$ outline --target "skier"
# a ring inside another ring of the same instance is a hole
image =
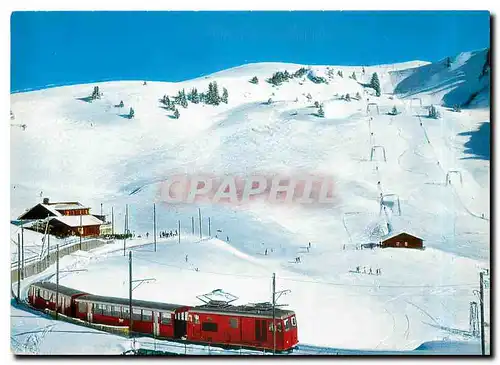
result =
[[[344,243],[343,245],[343,249],[344,251],[346,247]]]
[[[188,260],[188,255],[186,255],[185,257],[185,261],[187,264]]]
[[[306,248],[308,253],[309,253],[309,247]]]
[[[309,248],[311,248],[311,242],[309,242],[308,245]]]
[[[265,255],[269,254],[268,253],[267,247],[265,250]]]
[[[372,275],[372,269],[370,266],[369,270],[369,274]]]
[[[360,268],[358,265],[356,268],[356,272],[359,273],[360,272]]]
[[[231,241],[229,240],[229,236],[227,236],[227,242]]]
[[[149,233],[147,231],[146,236],[147,239],[149,237]]]

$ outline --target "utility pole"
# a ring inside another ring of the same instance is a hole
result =
[[[126,244],[127,228],[127,219],[126,215],[127,213],[125,214],[124,227],[124,238],[123,253],[125,257],[126,255]]]
[[[18,233],[18,274],[18,279],[17,296],[17,300],[19,303],[20,299],[20,291],[21,273],[21,253],[20,234]]]
[[[57,244],[56,249],[56,297],[55,314],[55,318],[58,319],[58,311],[59,287],[59,244]]]
[[[180,245],[181,237],[181,223],[179,219],[178,221],[178,242]]]
[[[198,208],[199,218],[199,227],[200,241],[202,238],[202,223],[201,214],[201,210],[202,209]]]
[[[129,312],[130,316],[129,325],[129,334],[133,333],[132,332],[133,319],[132,316],[132,253],[133,252],[129,251]]]
[[[276,349],[276,332],[277,328],[276,323],[276,315],[275,311],[276,299],[276,288],[275,277],[275,273],[273,273],[272,280],[272,306],[273,326],[272,324],[273,332],[273,355],[275,355]]]
[[[153,206],[154,210],[153,208],[154,228],[154,233],[153,231],[154,237],[154,249],[155,253],[157,251],[156,242],[156,215],[155,202]]]
[[[82,221],[82,215],[80,215],[80,238],[79,247],[81,251],[82,248],[82,236],[83,232]]]
[[[211,219],[212,218],[208,217],[208,234],[210,238],[211,236]]]
[[[24,228],[22,223],[21,228],[21,275],[24,280]]]
[[[50,265],[50,228],[49,228],[47,236],[47,245],[48,243],[47,250],[47,257],[48,265]]]
[[[126,204],[126,232],[128,235],[129,229],[129,221],[128,223],[129,217],[128,208],[128,204]]]
[[[112,235],[114,235],[114,207],[112,207],[111,216],[112,216],[111,220],[112,218],[111,224],[112,222]]]
[[[480,293],[479,291],[480,297],[480,315],[481,337],[481,351],[482,355],[485,355],[485,344],[484,313],[484,272],[480,272]]]
[[[192,215],[191,219],[192,217],[191,223],[192,221],[192,233],[194,236],[194,218]]]
[[[272,280],[272,305],[273,327],[273,356],[276,352],[276,333],[277,329],[276,318],[276,308],[277,304],[276,303],[277,301],[281,296],[282,295],[290,293],[290,290],[288,290],[276,291],[276,277],[275,273],[273,273]]]

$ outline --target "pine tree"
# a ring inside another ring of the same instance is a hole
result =
[[[345,96],[345,100],[349,102],[351,101],[351,99],[349,94],[348,92]]]
[[[174,111],[174,117],[175,119],[179,119],[180,115],[180,114],[177,108],[175,108]]]
[[[135,113],[133,108],[131,107],[130,106],[129,116],[128,116],[130,119],[134,117]]]
[[[258,84],[259,81],[258,80],[257,76],[254,76],[249,82],[254,84]]]
[[[192,103],[197,104],[201,101],[200,100],[198,92],[196,88],[193,88],[189,94],[188,93],[187,99],[192,102]]]
[[[161,100],[162,103],[166,105],[166,100],[167,96],[165,94]]]
[[[358,100],[361,99],[361,96],[359,92],[357,92],[356,95],[355,95]]]
[[[399,112],[396,107],[397,106],[393,106],[393,107],[390,114],[391,115],[395,116],[395,115],[399,114]]]
[[[343,73],[340,69],[337,74],[338,74],[338,76],[343,78]]]
[[[445,61],[445,64],[447,68],[450,68],[451,66],[451,61],[450,57],[447,57]]]
[[[324,112],[323,107],[324,106],[320,105],[318,111],[318,113],[317,113],[319,117],[323,118],[324,116]]]
[[[178,96],[177,97],[179,105],[180,105],[184,108],[187,108],[188,105],[185,93],[185,92],[184,88],[183,90],[178,92]]]
[[[165,96],[165,101],[164,103],[167,108],[167,109],[171,108],[171,107],[173,104],[170,100],[168,96]]]
[[[124,104],[122,100],[121,100],[119,104],[119,107],[122,108],[124,107]]]
[[[318,108],[320,107],[320,105],[318,101],[315,101],[314,104],[315,107]]]
[[[355,72],[353,72],[351,77],[353,80],[357,80]]]
[[[228,102],[228,92],[226,88],[224,87],[223,86],[222,98],[221,96],[221,101],[227,104]]]
[[[216,81],[209,83],[209,88],[208,92],[206,96],[206,103],[212,105],[219,105],[220,103],[220,97],[218,91],[218,87]]]
[[[291,78],[291,77],[287,70],[285,70],[283,76],[285,80],[287,80]]]
[[[373,73],[370,84],[371,87],[375,90],[377,98],[378,97],[380,97],[381,93],[380,86],[380,82],[377,73]]]

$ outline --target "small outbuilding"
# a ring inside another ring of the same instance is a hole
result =
[[[382,248],[389,248],[387,247],[399,248],[424,249],[423,243],[423,239],[410,234],[405,232],[401,232],[386,237],[382,240],[381,245]]]

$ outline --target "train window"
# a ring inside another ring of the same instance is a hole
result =
[[[140,309],[136,309],[134,308],[133,310],[132,319],[135,320],[141,321],[142,320],[142,316],[141,315],[142,311]]]
[[[238,322],[237,318],[230,318],[230,327],[233,328],[238,328]]]
[[[86,313],[87,311],[87,306],[85,302],[79,302],[78,305],[78,311],[81,313]]]
[[[296,327],[297,325],[296,321],[296,317],[294,316],[292,316],[291,319],[291,323],[293,327]]]
[[[129,319],[130,315],[129,314],[129,309],[130,308],[126,307],[121,308],[123,309],[122,314],[122,318],[127,319]]]
[[[282,327],[281,322],[278,322],[277,325],[277,330],[278,332],[282,332]]]
[[[204,331],[213,332],[217,332],[217,323],[209,322],[203,322],[202,325],[202,330]]]
[[[113,305],[111,314],[114,318],[115,317],[119,318],[121,314],[121,307],[119,306],[114,306]]]
[[[291,324],[289,319],[288,318],[284,320],[284,325],[285,331],[289,331],[291,328]]]
[[[194,317],[194,322],[195,324],[199,324],[200,323],[199,319],[199,315],[195,314]]]
[[[171,325],[171,314],[169,313],[161,313],[161,323],[165,325]]]
[[[36,296],[39,297],[40,297],[40,289],[36,289],[37,291],[37,292]]]
[[[191,314],[188,315],[188,320],[189,322],[193,322],[193,319]]]
[[[148,322],[152,321],[153,312],[149,310],[143,310],[142,313],[142,320],[144,321],[148,321]]]

